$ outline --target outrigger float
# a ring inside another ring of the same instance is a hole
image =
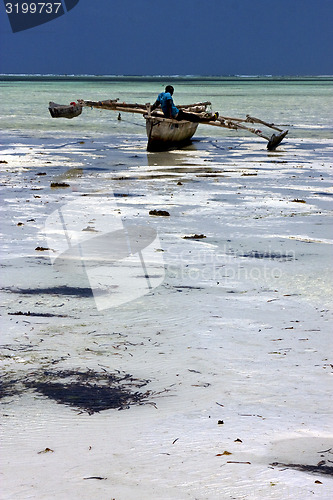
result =
[[[69,104],[71,105],[60,105],[53,102],[49,102],[49,109],[50,113],[53,118],[66,118],[70,119],[80,115],[82,112],[82,106],[73,102]]]
[[[174,119],[169,119],[164,116],[161,110],[158,109],[151,112],[151,104],[131,104],[119,102],[119,99],[99,101],[92,101],[79,99],[76,104],[72,102],[70,106],[58,105],[50,102],[49,109],[52,117],[63,117],[70,118],[80,115],[83,107],[111,110],[119,112],[118,119],[121,119],[121,112],[142,114],[146,121],[146,130],[148,139],[147,148],[148,151],[161,151],[179,148],[188,143],[195,133],[200,122],[179,121]],[[284,130],[271,123],[266,122],[260,119],[246,115],[246,118],[233,118],[220,115],[215,121],[206,121],[210,115],[207,111],[207,107],[211,105],[209,101],[192,104],[176,106],[185,111],[197,114],[199,118],[205,118],[204,124],[236,130],[245,130],[258,136],[268,141],[267,148],[270,151],[274,150],[282,141],[287,134],[289,130]],[[274,133],[270,136],[265,134],[259,129],[247,126],[247,124],[259,124],[274,130],[279,133]]]

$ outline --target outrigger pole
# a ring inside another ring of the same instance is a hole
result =
[[[215,121],[203,122],[207,125],[221,127],[235,130],[242,129],[254,134],[268,141],[267,149],[271,151],[277,147],[288,133],[288,131],[277,127],[274,123],[269,123],[257,118],[246,115],[246,119],[227,117],[219,115],[218,119]],[[79,100],[77,101],[79,105],[94,108],[112,110],[122,112],[136,113],[144,115],[150,114],[150,103],[146,104],[129,104],[119,102],[119,98],[114,100],[95,101]],[[178,107],[196,114],[200,117],[207,118],[206,107],[212,103],[208,102],[200,102],[200,103],[178,106]],[[244,123],[250,123],[252,124],[259,123],[280,133],[278,134],[273,133],[270,137],[263,134],[261,130],[246,126]],[[157,111],[152,112],[152,116],[164,117],[163,113]]]
[[[288,134],[288,130],[284,130],[277,127],[272,123],[270,124],[260,119],[249,116],[251,115],[246,115],[246,119],[225,117],[219,115],[219,118],[215,121],[206,123],[209,125],[222,127],[236,130],[238,129],[242,129],[254,134],[268,141],[267,148],[269,150],[273,150],[280,144],[284,137]],[[275,134],[273,133],[271,137],[264,135],[261,130],[248,127],[242,124],[243,122],[255,124],[256,123],[262,124],[269,128],[271,128],[281,133]]]

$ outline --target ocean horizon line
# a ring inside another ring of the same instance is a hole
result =
[[[333,75],[245,75],[178,75],[180,74],[172,75],[107,75],[85,74],[55,74],[49,73],[45,74],[37,73],[0,73],[0,81],[20,80],[21,78],[25,80],[58,80],[88,80],[90,79],[102,81],[120,80],[129,81],[138,81],[150,80],[157,81],[169,79],[181,81],[193,81],[204,80],[208,81],[212,80],[219,81],[247,80],[252,81],[265,81],[286,80],[290,81],[315,80],[333,80]]]

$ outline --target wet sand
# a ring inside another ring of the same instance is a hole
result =
[[[333,492],[333,483],[329,473],[333,458],[331,386],[332,212],[332,148],[330,142],[290,139],[271,154],[260,140],[234,138],[197,140],[186,150],[146,155],[144,138],[127,136],[103,140],[78,139],[67,145],[51,138],[39,144],[9,142],[1,151],[2,221],[2,364],[4,375],[1,404],[2,424],[2,494],[4,499],[110,499],[260,499],[330,499]],[[107,376],[132,376],[126,389],[140,397],[125,400],[116,408],[87,405],[93,392],[110,385]],[[152,235],[148,251],[140,247],[144,260],[125,254],[111,261],[105,255],[113,251],[123,229],[142,227],[142,233]],[[100,262],[82,254],[66,250],[66,243],[75,241],[82,251],[87,233],[91,239],[100,235]],[[68,391],[52,395],[37,384],[66,383]],[[79,387],[91,390],[84,404],[69,390],[79,381]],[[62,234],[59,219],[66,218],[66,231]],[[148,215],[153,210],[168,212],[158,216]],[[73,372],[91,375],[79,380]],[[295,465],[318,467],[308,471]]]

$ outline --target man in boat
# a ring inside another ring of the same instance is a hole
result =
[[[161,106],[163,113],[166,118],[175,119],[179,121],[182,120],[186,120],[192,122],[204,122],[215,121],[218,117],[218,113],[203,117],[197,114],[193,113],[186,112],[182,110],[177,108],[174,103],[172,96],[174,92],[174,88],[170,85],[165,87],[165,92],[161,92],[158,96],[154,104],[151,106],[151,112],[159,106]]]

